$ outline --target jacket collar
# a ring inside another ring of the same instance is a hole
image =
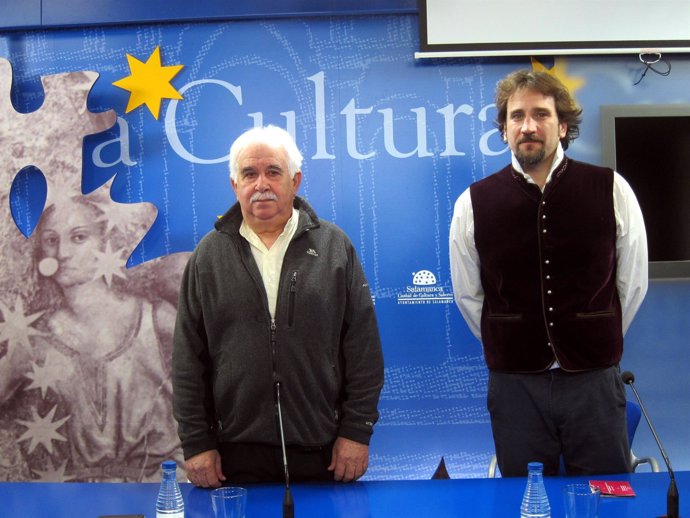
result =
[[[293,207],[299,211],[299,215],[298,226],[294,236],[296,236],[306,229],[316,228],[320,225],[319,219],[311,206],[301,197],[295,196],[293,203]],[[239,202],[237,202],[213,225],[217,231],[233,235],[239,235],[239,229],[243,218]]]

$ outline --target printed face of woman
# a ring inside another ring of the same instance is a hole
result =
[[[100,250],[102,246],[102,227],[97,221],[97,210],[77,202],[67,207],[56,207],[50,212],[46,214],[46,219],[42,222],[39,236],[43,262],[48,258],[53,258],[57,262],[53,277],[63,288],[92,281],[96,274],[96,256],[94,252]],[[39,264],[39,269],[44,275],[48,274]]]

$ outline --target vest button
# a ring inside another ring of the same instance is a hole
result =
[[[542,229],[544,230],[541,232],[545,234],[547,231],[546,229]]]
[[[545,264],[550,264],[550,260],[546,259],[545,262]]]
[[[548,295],[552,294],[552,290],[547,290],[547,294],[550,294]]]
[[[554,323],[553,322],[549,322],[549,326],[552,327],[554,326]]]

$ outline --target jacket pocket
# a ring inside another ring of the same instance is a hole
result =
[[[291,276],[289,292],[288,299],[288,326],[292,328],[294,321],[295,301],[296,295],[297,271],[294,271]]]
[[[508,313],[494,313],[486,315],[488,319],[496,321],[517,321],[522,320],[523,317],[522,314]]]
[[[583,312],[579,312],[575,314],[576,318],[587,318],[585,319],[594,318],[609,318],[614,316],[614,312],[610,310],[604,310],[606,311]]]

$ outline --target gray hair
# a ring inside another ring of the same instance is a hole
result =
[[[285,130],[274,125],[251,128],[240,135],[231,145],[229,159],[230,177],[232,181],[237,182],[239,171],[238,157],[245,149],[251,145],[258,144],[264,144],[274,148],[281,148],[286,152],[288,165],[288,170],[291,178],[294,178],[295,173],[301,170],[303,157],[296,145],[292,136]]]

